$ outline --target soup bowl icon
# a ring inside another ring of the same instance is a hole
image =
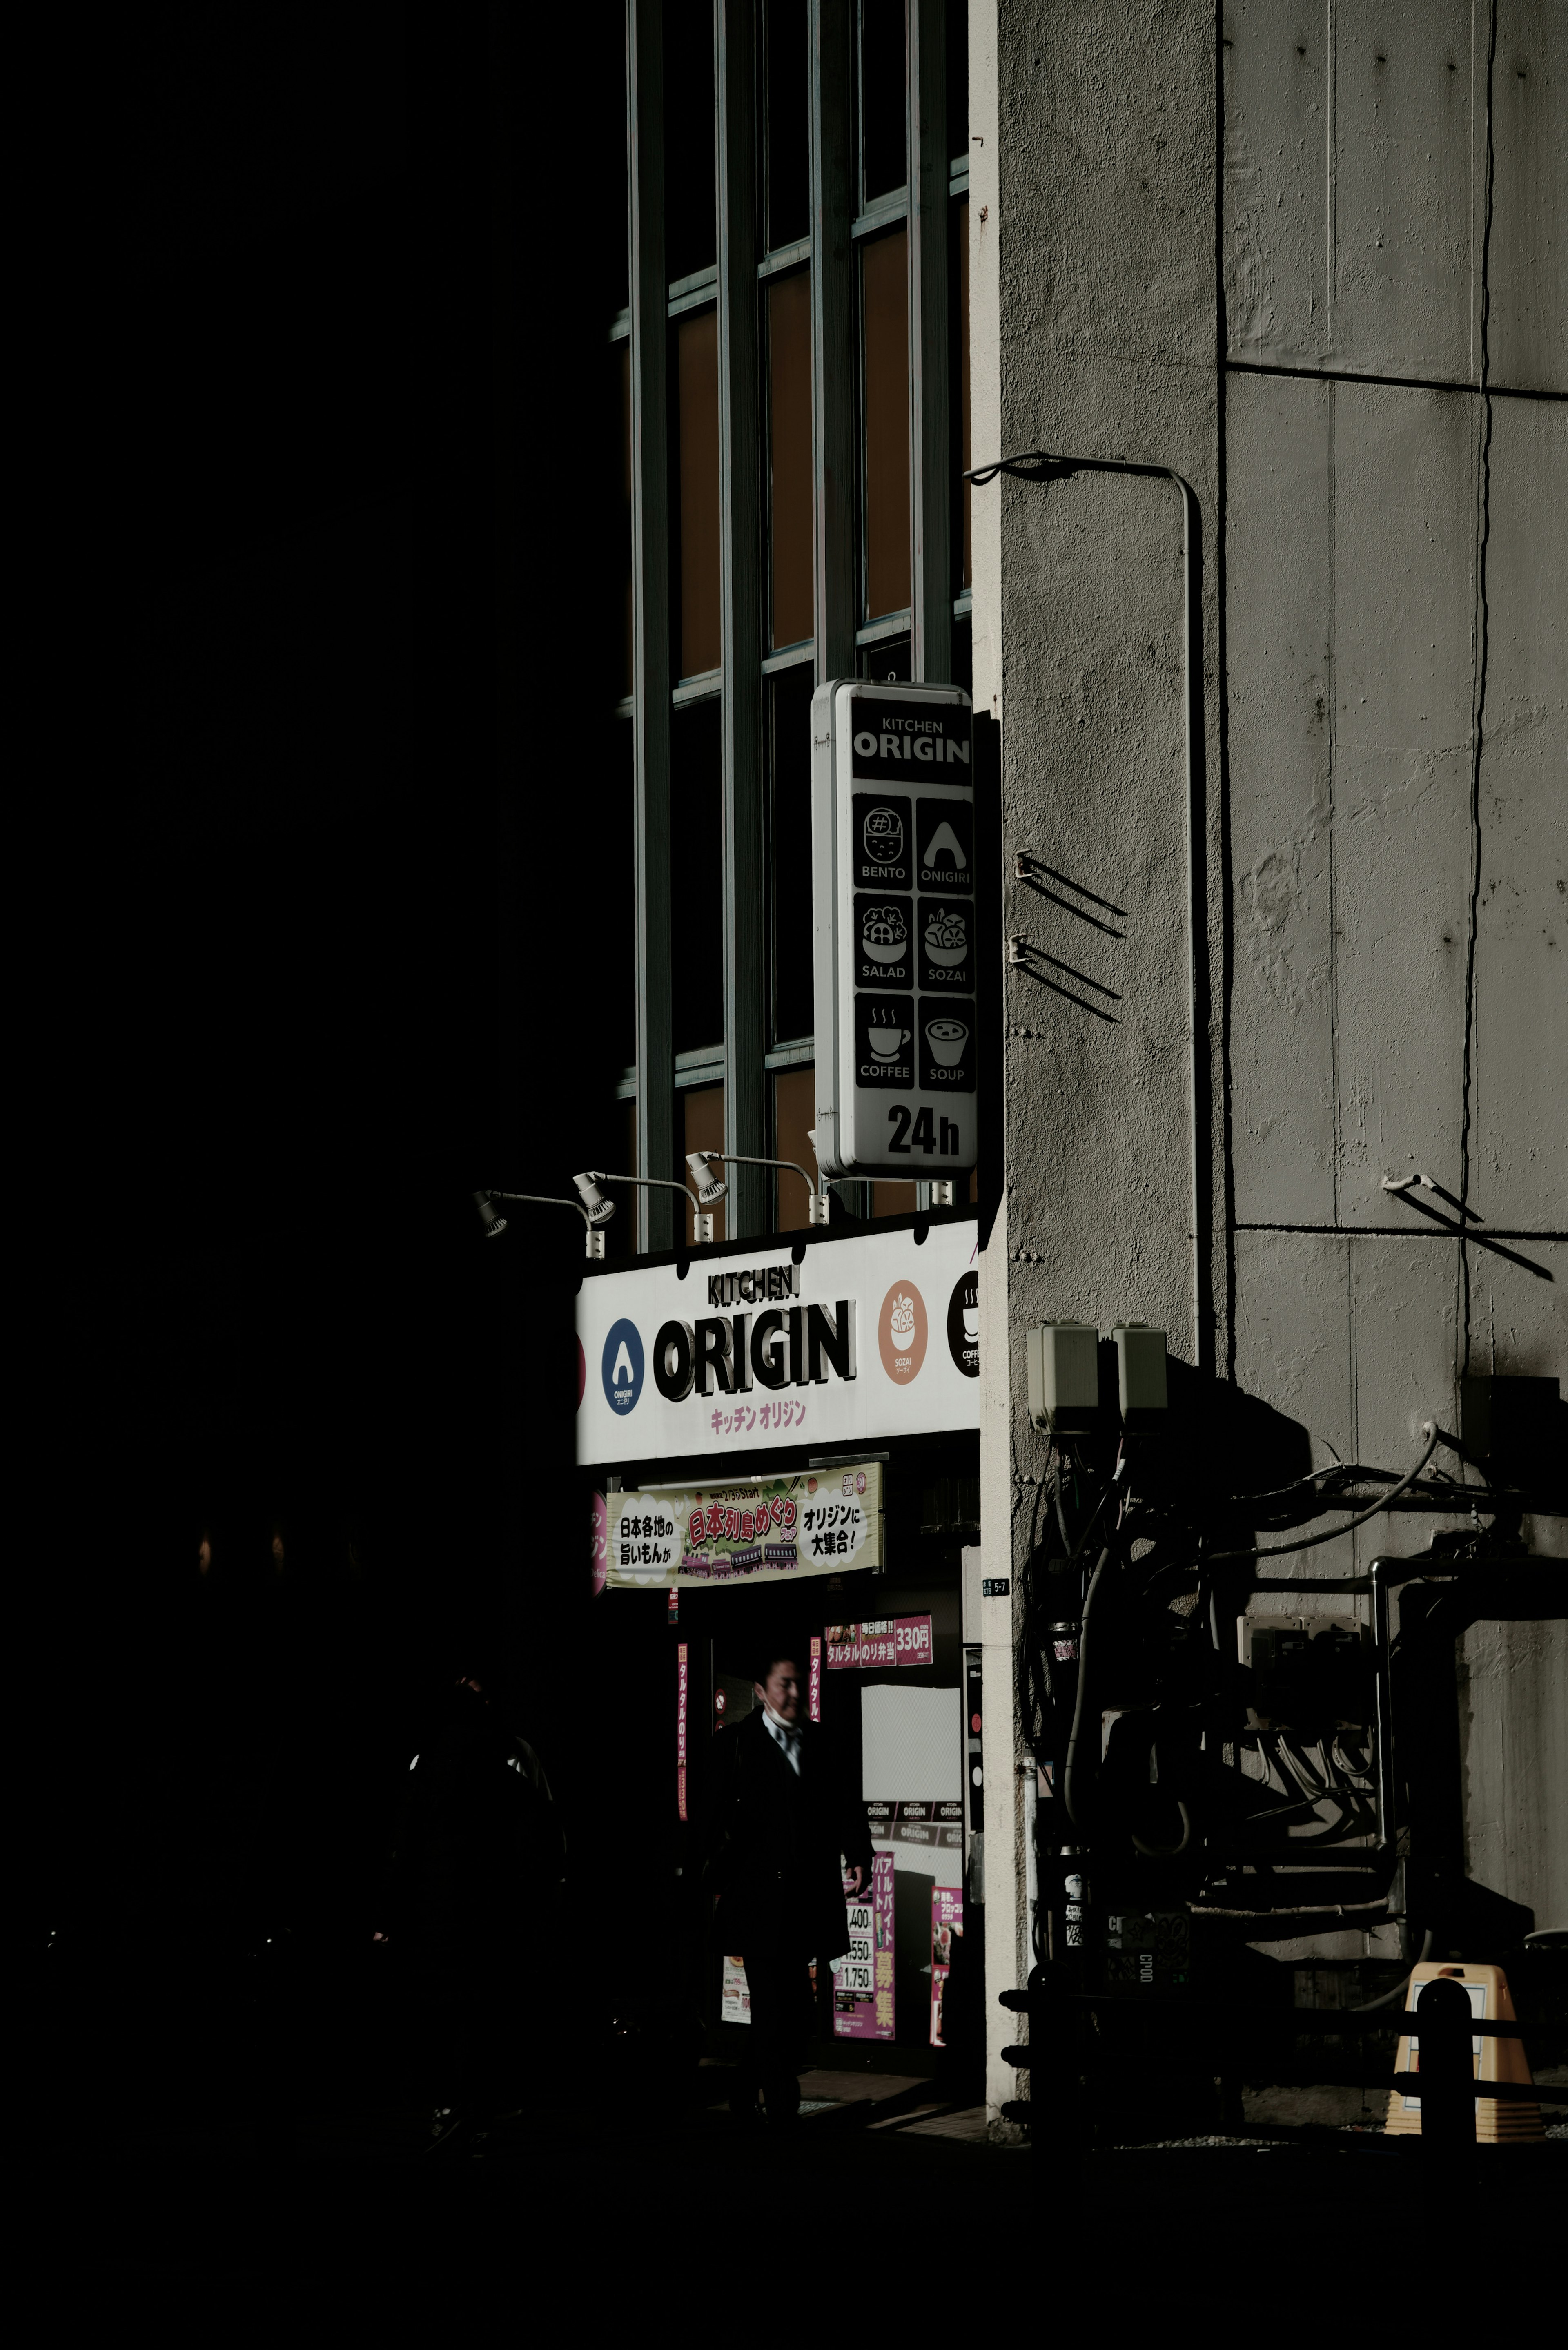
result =
[[[925,1034],[933,1060],[943,1066],[956,1066],[961,1060],[971,1033],[965,1023],[945,1016],[926,1024]]]

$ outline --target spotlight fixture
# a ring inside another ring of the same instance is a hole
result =
[[[477,1191],[472,1194],[486,1238],[497,1237],[507,1230],[507,1219],[497,1213],[493,1204],[493,1195],[486,1191]]]
[[[574,1185],[579,1194],[591,1226],[597,1227],[606,1223],[617,1213],[614,1201],[607,1200],[598,1189],[598,1179],[592,1171],[585,1171],[573,1176]]]
[[[686,1162],[698,1186],[698,1199],[701,1208],[710,1208],[727,1195],[727,1185],[722,1173],[722,1154],[699,1150],[686,1154]]]

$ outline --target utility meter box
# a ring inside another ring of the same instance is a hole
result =
[[[1096,1327],[1075,1323],[1051,1323],[1027,1329],[1026,1356],[1030,1418],[1034,1427],[1066,1432],[1091,1427],[1098,1409],[1098,1333]]]
[[[971,711],[968,694],[950,685],[874,684],[852,678],[818,686],[812,702],[812,819],[816,1156],[824,1174],[943,1180],[973,1169],[978,1150],[976,1094],[978,953]]]
[[[1110,1335],[1117,1352],[1119,1408],[1124,1419],[1145,1413],[1164,1413],[1168,1408],[1166,1331],[1137,1324],[1115,1326]]]

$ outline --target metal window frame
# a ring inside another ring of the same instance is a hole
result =
[[[608,342],[629,341],[632,376],[633,692],[619,707],[634,723],[637,1063],[617,1084],[618,1097],[637,1101],[639,1175],[664,1178],[674,1162],[679,1091],[723,1078],[727,1150],[762,1157],[773,1122],[771,1073],[814,1058],[815,1039],[771,1037],[767,977],[772,945],[753,910],[768,852],[763,679],[810,660],[816,682],[857,672],[861,648],[908,634],[916,680],[950,676],[953,624],[969,599],[953,594],[950,506],[948,204],[967,188],[969,159],[947,154],[944,27],[941,0],[905,0],[908,187],[863,206],[859,0],[807,0],[810,234],[774,253],[765,250],[765,61],[753,0],[713,0],[716,265],[673,284],[664,276],[663,0],[625,0],[630,303],[608,326]],[[860,623],[865,541],[859,254],[866,237],[905,224],[909,263],[911,602],[909,611]],[[670,593],[671,420],[668,369],[670,322],[711,304],[717,308],[720,384],[722,668],[672,683]],[[676,1057],[672,1032],[670,727],[672,711],[716,696],[722,702],[723,826],[723,1041]],[[765,335],[761,290],[774,276],[805,266],[811,278],[814,625],[811,639],[770,650]],[[766,1170],[736,1166],[729,1219],[735,1238],[770,1229],[774,1213]],[[671,1245],[670,1194],[642,1190],[638,1201],[638,1247],[644,1252]]]
[[[715,0],[715,57],[722,552],[723,883],[724,1145],[727,1155],[759,1157],[765,1148],[765,928],[752,911],[765,867],[763,774],[763,553],[759,361],[757,120],[759,87],[753,0]],[[762,1169],[738,1163],[732,1172],[726,1233],[738,1239],[767,1227]]]
[[[632,439],[634,804],[637,832],[634,848],[635,930],[638,973],[636,1088],[638,1175],[664,1174],[674,1149],[670,889],[670,656],[668,567],[669,531],[668,305],[663,202],[663,13],[661,0],[626,0]],[[668,1193],[639,1189],[637,1208],[638,1246],[641,1253],[670,1248],[674,1225]]]

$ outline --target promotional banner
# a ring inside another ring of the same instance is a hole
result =
[[[685,1642],[678,1647],[678,1708],[677,1758],[678,1816],[683,1821],[688,1818],[688,1726],[690,1687],[689,1647]]]
[[[895,2025],[894,1957],[894,1857],[891,1852],[874,1851],[872,1880],[866,1898],[847,1901],[850,1950],[843,1959],[833,1961],[836,2036],[883,2040],[893,2039]]]
[[[576,1303],[579,1361],[576,1457],[582,1466],[718,1456],[745,1470],[771,1448],[871,1445],[890,1436],[979,1428],[979,1322],[976,1222],[971,1217],[930,1224],[919,1243],[913,1229],[858,1232],[795,1248],[787,1241],[740,1249],[718,1259],[649,1266],[585,1274]]]
[[[739,1956],[725,1956],[723,1960],[721,1999],[721,2022],[750,2024],[750,1994],[742,1959]]]
[[[962,1891],[940,1886],[932,1888],[931,1937],[931,1990],[930,2045],[940,2048],[946,2044],[943,2033],[943,2003],[945,1989],[952,1960],[954,1941],[961,1939],[963,1929]]]
[[[928,1667],[933,1662],[932,1617],[926,1616],[825,1627],[826,1666],[837,1669],[874,1667],[902,1666]]]
[[[611,1588],[702,1586],[742,1581],[769,1581],[878,1566],[882,1564],[881,1464],[870,1464],[714,1485],[660,1488],[603,1496],[607,1515],[607,1581]]]

